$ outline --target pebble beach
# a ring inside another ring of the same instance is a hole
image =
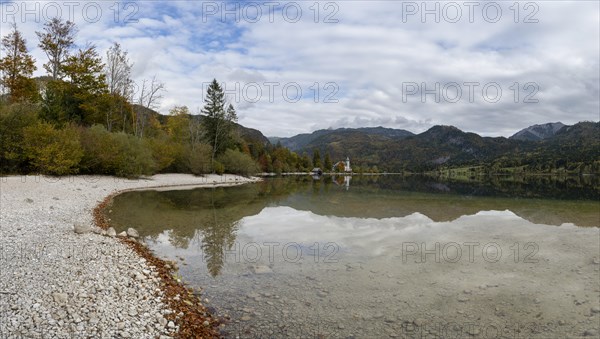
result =
[[[116,237],[108,236],[94,224],[93,210],[105,198],[123,191],[143,189],[183,189],[235,185],[260,180],[231,175],[210,175],[199,177],[183,174],[163,174],[141,179],[127,179],[104,176],[72,176],[68,177],[14,176],[0,178],[0,338],[22,337],[33,338],[116,338],[160,338],[177,337],[178,325],[166,300],[156,268]]]

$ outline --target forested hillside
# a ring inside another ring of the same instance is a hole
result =
[[[482,137],[474,133],[464,132],[453,126],[435,126],[420,134],[409,136],[390,137],[365,133],[357,129],[339,130],[314,136],[301,150],[308,152],[315,149],[319,150],[320,154],[330,154],[334,161],[351,157],[355,171],[376,169],[380,171],[399,172],[399,171],[422,172],[456,167],[477,166],[489,173],[497,173],[511,171],[548,173],[558,171],[576,173],[600,173],[600,122],[582,122],[571,126],[564,126],[553,135],[537,141],[498,137]]]

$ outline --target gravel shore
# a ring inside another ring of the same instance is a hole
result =
[[[31,338],[152,338],[175,335],[178,329],[176,325],[164,317],[172,312],[164,301],[157,272],[130,248],[116,239],[95,233],[98,229],[93,224],[93,208],[106,197],[117,192],[136,189],[158,189],[166,187],[185,189],[240,184],[257,180],[229,175],[224,176],[210,175],[203,177],[180,174],[165,174],[142,179],[131,180],[104,176],[75,176],[58,178],[41,176],[0,177],[0,338],[22,337]],[[74,233],[75,228],[83,229],[82,234]]]

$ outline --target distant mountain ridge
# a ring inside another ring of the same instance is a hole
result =
[[[538,124],[530,126],[526,128],[521,130],[508,138],[510,139],[528,141],[537,141],[549,138],[553,136],[561,129],[567,125],[560,122],[556,122],[554,123]]]
[[[328,140],[334,140],[343,135],[354,134],[360,135],[365,138],[380,137],[383,139],[398,139],[414,135],[414,133],[400,129],[387,128],[379,126],[379,127],[346,128],[330,129],[324,129],[315,131],[311,133],[306,133],[287,138],[283,138],[273,137],[268,139],[274,144],[279,142],[283,146],[288,148],[293,151],[300,151],[319,143],[315,141],[322,137],[329,136],[321,142]]]
[[[319,130],[309,134],[302,134],[289,138],[275,138],[271,140],[300,153],[305,152],[312,154],[314,149],[318,149],[322,155],[328,153],[334,161],[350,157],[352,163],[364,168],[376,166],[383,171],[429,171],[443,167],[481,166],[505,168],[510,167],[528,166],[538,171],[554,168],[570,166],[571,171],[579,170],[586,173],[600,171],[600,122],[582,122],[569,126],[558,122],[531,126],[510,137],[483,137],[475,133],[465,132],[453,126],[436,125],[421,134],[414,134],[408,131],[380,127],[368,128],[345,128],[325,130]]]

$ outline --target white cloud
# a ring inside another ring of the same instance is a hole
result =
[[[528,125],[552,121],[567,123],[599,119],[599,25],[599,2],[533,2],[539,9],[534,17],[539,23],[522,23],[523,19],[535,9],[521,4],[518,23],[514,22],[514,12],[509,7],[512,3],[498,2],[504,12],[497,23],[487,23],[481,13],[484,1],[475,9],[474,23],[469,23],[465,6],[462,2],[463,16],[458,23],[434,22],[431,15],[424,24],[418,15],[403,17],[410,2],[370,1],[322,2],[317,24],[310,3],[302,3],[303,15],[297,23],[286,22],[278,12],[271,23],[263,5],[263,15],[258,22],[221,22],[218,15],[202,17],[201,2],[138,2],[136,23],[124,23],[124,17],[133,11],[122,8],[116,24],[110,3],[103,3],[103,18],[94,24],[79,17],[79,43],[93,42],[103,51],[114,41],[120,42],[135,62],[135,76],[139,80],[157,75],[167,88],[161,109],[165,114],[172,105],[188,105],[193,111],[202,106],[202,84],[215,78],[226,83],[229,89],[254,83],[260,84],[263,95],[258,102],[249,102],[241,92],[236,103],[241,123],[259,129],[268,135],[287,136],[317,128],[371,126],[380,125],[420,132],[435,124],[445,124],[488,135],[509,135]],[[463,87],[463,98],[456,103],[435,103],[431,94],[423,104],[418,93],[402,101],[404,82],[425,83],[428,90],[439,84],[474,82],[481,83],[473,103],[467,101],[467,88]],[[46,58],[36,45],[35,30],[40,30],[42,24],[28,20],[19,23],[40,69]],[[486,102],[480,92],[482,85],[493,82],[501,84],[503,98],[497,103]],[[286,102],[282,89],[285,84],[299,84],[305,98],[296,103]],[[522,89],[526,82],[535,82],[540,88],[534,96],[540,103],[530,104],[522,102],[531,89]],[[336,23],[321,22],[336,8],[324,8],[326,3],[337,4]],[[337,84],[336,103],[322,102],[336,87],[323,87],[330,82]],[[513,103],[514,93],[509,87],[519,82],[519,103]],[[273,97],[268,95],[267,82],[278,82]],[[8,20],[0,23],[3,32],[8,29]],[[449,2],[439,2],[441,9]],[[316,103],[316,82],[319,90]]]

